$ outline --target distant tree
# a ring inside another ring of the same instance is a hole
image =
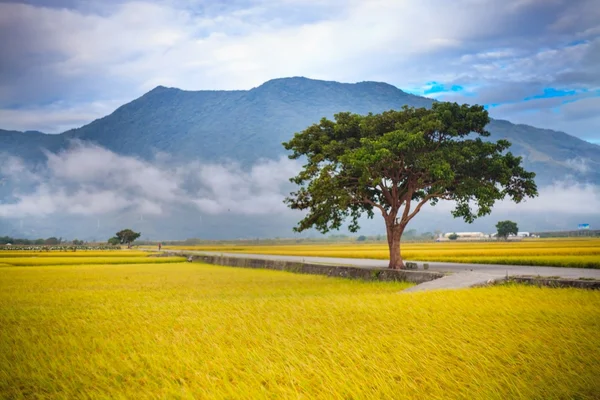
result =
[[[448,236],[448,239],[452,240],[456,240],[460,237],[455,233],[452,233],[452,234]]]
[[[408,238],[412,238],[416,236],[417,236],[417,230],[415,229],[410,229],[407,231],[403,232],[403,235],[401,236]]]
[[[142,233],[135,232],[130,229],[125,229],[118,232],[117,232],[115,236],[119,239],[121,244],[125,244],[129,245],[142,235],[140,234]]]
[[[84,244],[83,240],[74,239],[72,242],[73,245],[82,245]]]
[[[481,139],[491,135],[484,128],[491,121],[484,107],[435,102],[430,109],[405,107],[401,110],[363,116],[349,113],[336,113],[334,122],[325,118],[294,136],[291,140],[282,145],[291,152],[290,159],[303,159],[304,167],[291,181],[300,187],[285,200],[290,208],[308,211],[294,229],[298,232],[314,228],[324,233],[341,227],[346,219],[350,217],[349,231],[356,232],[359,228],[358,219],[364,214],[373,219],[375,211],[380,212],[385,220],[389,251],[389,268],[405,268],[400,251],[401,237],[407,225],[426,203],[434,205],[441,199],[455,201],[456,207],[452,214],[470,223],[475,219],[490,213],[495,201],[508,197],[518,203],[525,198],[537,195],[534,174],[523,169],[520,158],[507,151],[511,144],[505,140],[493,141]]]
[[[517,235],[518,233],[518,227],[516,223],[512,221],[508,220],[504,220],[506,221],[499,221],[496,225],[498,238],[503,238],[506,240],[510,234]]]
[[[41,239],[36,239],[34,242],[35,245],[44,245],[45,242],[44,239],[43,239],[39,238]]]
[[[367,238],[365,237],[367,236],[361,235],[357,238],[357,241],[366,241]]]
[[[58,245],[60,243],[58,238],[54,237],[49,237],[51,238],[47,238],[44,242],[44,244],[49,245]]]
[[[425,239],[434,239],[435,237],[433,233],[431,232],[423,232],[425,233],[421,234],[421,237]]]
[[[120,244],[121,242],[119,238],[115,236],[116,237],[110,237],[112,238],[108,239],[108,244],[115,245],[115,246]]]

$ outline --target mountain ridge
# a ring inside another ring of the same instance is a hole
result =
[[[191,91],[159,85],[138,98],[124,104],[109,114],[81,127],[58,134],[47,134],[35,131],[0,131],[0,154],[18,157],[29,165],[23,168],[31,176],[43,171],[33,179],[45,190],[53,184],[43,180],[48,152],[56,153],[69,148],[73,140],[96,144],[120,155],[131,156],[148,161],[144,165],[161,170],[165,165],[155,161],[157,153],[169,153],[174,164],[193,171],[203,164],[224,166],[233,161],[239,165],[229,179],[248,179],[248,172],[261,159],[277,160],[286,154],[281,143],[324,117],[331,118],[335,113],[348,111],[360,114],[377,113],[404,106],[429,107],[435,100],[410,94],[384,82],[343,83],[296,77],[271,80],[248,90]],[[219,239],[288,236],[297,220],[294,213],[269,215],[273,203],[266,203],[267,214],[235,214],[228,211],[215,214],[201,210],[191,203],[183,204],[166,202],[164,214],[141,216],[142,211],[135,209],[135,196],[126,207],[107,214],[66,214],[60,209],[43,217],[24,218],[19,224],[12,224],[13,216],[0,217],[0,234],[23,235],[27,237],[50,236],[76,237],[90,240],[108,237],[125,225],[156,239],[196,237]],[[541,189],[561,180],[581,184],[600,185],[600,147],[559,131],[537,128],[504,120],[492,120],[487,128],[491,133],[491,141],[506,137],[512,144],[511,151],[524,157],[524,167],[537,173],[536,181]],[[530,208],[501,209],[467,227],[448,213],[423,213],[415,227],[427,230],[490,230],[499,219],[515,219],[526,230],[569,229],[581,222],[600,224],[598,212],[583,214],[581,210],[568,214],[581,201],[591,203],[590,192],[569,183],[550,187],[550,203],[560,202],[562,212],[542,210],[534,216]],[[4,164],[0,163],[0,203],[9,204],[18,202],[20,194],[35,193],[17,173],[3,170]],[[221,197],[211,197],[210,192],[197,192],[205,186],[185,186],[186,196],[219,202]],[[373,220],[360,225],[364,234],[382,233],[381,221]],[[57,191],[43,192],[49,195],[75,193],[81,187],[59,185]],[[282,196],[286,193],[274,192],[272,177],[261,171],[270,195]],[[122,187],[102,181],[99,187],[112,189],[117,196]],[[137,176],[129,174],[134,189],[124,194],[137,193]],[[556,199],[555,193],[568,194],[574,190],[578,192],[573,197]],[[194,185],[199,183],[185,181],[180,185]],[[238,201],[237,185],[232,195]],[[242,196],[239,202],[253,202]],[[84,174],[94,174],[89,166]],[[256,188],[248,186],[246,195]]]
[[[111,113],[78,128],[74,128],[59,134],[46,134],[35,131],[20,132],[0,130],[0,148],[27,161],[38,162],[45,160],[44,150],[55,152],[67,148],[73,139],[92,142],[118,153],[149,159],[157,152],[166,152],[181,158],[217,162],[227,159],[234,159],[247,166],[261,158],[273,158],[285,154],[281,142],[288,140],[292,135],[324,117],[331,118],[335,113],[346,111],[362,114],[397,109],[405,105],[416,107],[429,107],[436,100],[411,94],[385,82],[367,81],[347,83],[311,79],[297,76],[272,79],[248,90],[187,90],[159,85],[141,96],[119,107]],[[600,152],[600,147],[560,131],[536,128],[528,125],[493,119],[487,127],[492,134],[491,139],[506,138],[512,143],[511,151],[524,157],[524,164],[538,173],[539,183],[549,183],[557,177],[567,176],[581,182],[600,183]]]

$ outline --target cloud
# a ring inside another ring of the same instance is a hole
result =
[[[402,1],[393,0],[349,1],[252,0],[226,2],[188,1],[88,1],[64,0],[59,2],[44,1],[35,5],[13,2],[0,4],[0,90],[0,126],[18,129],[40,129],[55,132],[103,115],[126,99],[132,99],[160,84],[188,89],[248,89],[276,77],[297,76],[344,81],[378,80],[422,92],[432,80],[450,90],[430,93],[437,97],[448,95],[454,87],[463,87],[468,102],[515,101],[541,93],[545,87],[570,90],[598,88],[598,45],[600,12],[595,0],[459,0],[451,3],[444,0]],[[588,136],[599,127],[597,120],[588,120],[585,124],[574,126],[570,133]]]
[[[514,123],[530,124],[537,127],[567,132],[578,132],[580,138],[594,142],[600,142],[600,115],[597,111],[600,106],[600,90],[592,93],[587,92],[568,97],[558,97],[542,99],[536,99],[521,103],[507,103],[490,109],[490,115],[495,118],[506,119]]]
[[[580,173],[584,174],[590,171],[591,171],[592,167],[590,165],[591,160],[585,158],[579,157],[576,158],[565,160],[565,164],[569,167]]]
[[[557,181],[551,185],[540,188],[538,197],[526,201],[518,205],[519,213],[550,214],[595,215],[600,208],[600,189],[597,185],[576,183],[567,181]],[[494,208],[495,211],[508,211],[515,210],[515,206],[506,200],[497,204]]]
[[[273,219],[288,216],[291,212],[282,201],[293,188],[288,180],[301,169],[300,163],[284,158],[257,161],[251,168],[244,168],[234,163],[220,164],[195,162],[179,164],[168,156],[161,155],[150,161],[120,155],[98,146],[74,141],[69,149],[59,153],[47,153],[47,163],[36,169],[13,157],[1,156],[0,181],[19,182],[19,188],[13,192],[13,196],[0,202],[0,218],[11,218],[57,216],[103,216],[121,213],[140,214],[167,219],[172,212],[193,209],[205,216],[236,217],[264,216]],[[600,187],[563,180],[540,188],[539,196],[517,205],[507,200],[498,202],[494,208],[494,214],[515,212],[536,215],[594,215],[600,207]],[[578,158],[566,161],[572,169],[584,173],[590,170],[590,160]],[[454,207],[452,202],[440,202],[437,206],[429,208],[425,213],[448,213]]]
[[[562,216],[597,215],[600,208],[600,187],[597,185],[581,183],[563,179],[557,180],[549,185],[538,188],[539,195],[533,198],[529,198],[517,204],[507,199],[496,202],[492,210],[492,214],[517,214],[527,218],[534,218],[538,216]],[[425,213],[448,213],[455,208],[455,202],[445,201],[439,203],[435,206],[424,208]],[[570,166],[575,169],[586,169],[586,160],[571,160]]]
[[[65,102],[58,101],[46,106],[40,107],[33,105],[28,107],[16,109],[0,109],[0,119],[3,123],[0,127],[0,129],[13,130],[35,130],[47,133],[60,133],[72,128],[82,126],[101,116],[108,115],[118,107],[126,102],[126,99],[103,102],[84,102],[76,104],[65,104]]]
[[[299,164],[286,158],[259,161],[247,171],[235,164],[215,164],[195,162],[183,165],[173,164],[169,158],[162,155],[151,161],[145,161],[132,157],[122,156],[98,146],[75,142],[68,150],[58,153],[47,153],[47,162],[43,167],[34,170],[17,158],[4,157],[0,178],[21,183],[21,189],[13,194],[14,199],[0,203],[0,218],[18,218],[26,216],[77,215],[95,216],[121,212],[130,212],[147,215],[168,216],[170,210],[193,205],[202,213],[216,215],[227,213],[231,215],[275,215],[288,212],[283,202],[289,177],[299,170]],[[23,183],[29,183],[26,191],[23,187]]]

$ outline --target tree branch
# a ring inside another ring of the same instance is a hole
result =
[[[408,214],[408,218],[406,222],[408,222],[419,212],[423,205],[433,198],[436,197],[442,197],[442,193],[434,193],[436,194],[431,194],[424,197],[419,203],[413,212],[409,215]]]
[[[391,208],[393,205],[393,200],[390,192],[388,188],[384,184],[382,180],[378,185],[380,188],[386,199]]]
[[[377,208],[381,211],[383,216],[386,217],[387,215],[387,213],[384,207],[381,205],[377,203],[376,203],[367,197],[366,196],[363,198],[363,202],[371,205]]]

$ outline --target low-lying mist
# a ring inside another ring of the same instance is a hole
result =
[[[192,237],[223,239],[294,236],[291,229],[303,214],[288,209],[282,201],[294,187],[288,180],[301,169],[301,163],[284,157],[268,160],[259,160],[250,168],[243,168],[234,161],[216,164],[200,160],[182,163],[169,154],[157,154],[150,160],[120,155],[99,146],[74,141],[69,149],[59,153],[48,153],[43,165],[28,165],[22,160],[6,154],[0,156],[0,234],[17,233],[29,237],[48,235],[103,240],[115,230],[126,226],[141,230],[146,239],[182,239]],[[423,231],[479,230],[491,233],[497,220],[514,219],[522,230],[533,231],[575,229],[578,223],[600,224],[600,191],[597,186],[570,181],[564,177],[558,177],[554,184],[539,188],[539,197],[517,204],[506,201],[498,202],[491,216],[483,218],[470,225],[452,218],[450,211],[453,206],[450,202],[441,202],[434,207],[425,208],[411,223],[411,227]],[[365,219],[361,233],[370,234],[384,233],[383,222],[377,214],[372,222]]]

